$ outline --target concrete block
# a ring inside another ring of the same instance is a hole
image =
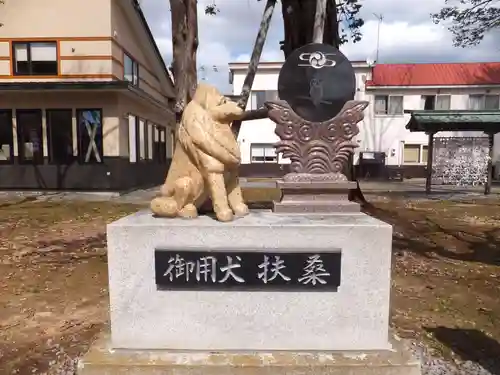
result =
[[[350,351],[334,352],[240,352],[175,352],[163,350],[116,350],[112,348],[108,340],[104,337],[93,345],[88,353],[78,362],[77,375],[161,375],[169,374],[184,375],[417,375],[421,375],[420,362],[413,357],[402,341],[393,340],[390,350],[363,352]]]
[[[310,215],[281,215],[265,211],[253,212],[248,216],[229,223],[222,223],[206,216],[191,220],[153,218],[149,211],[142,211],[109,224],[107,229],[111,314],[111,344],[113,348],[218,351],[287,351],[384,350],[390,347],[388,338],[392,229],[390,225],[364,214]],[[219,250],[293,253],[306,251],[319,252],[342,252],[340,287],[335,291],[225,291],[198,291],[158,290],[155,283],[154,252],[156,248],[187,250]]]

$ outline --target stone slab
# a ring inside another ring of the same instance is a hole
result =
[[[403,342],[396,338],[392,340],[391,350],[364,352],[274,352],[191,352],[156,350],[145,351],[123,350],[114,350],[107,337],[103,337],[94,344],[86,355],[78,362],[77,375],[163,375],[167,374],[186,375],[347,375],[421,375],[420,363],[407,349]]]
[[[358,203],[346,200],[302,200],[292,200],[294,199],[286,200],[284,199],[280,202],[273,202],[273,213],[284,214],[288,213],[293,214],[299,213],[308,214],[322,214],[331,213],[335,214],[342,213],[359,213],[361,209]]]
[[[333,182],[329,181],[299,181],[301,182],[289,181],[277,180],[276,183],[277,188],[282,189],[315,190],[328,190],[333,192],[338,191],[347,191],[351,189],[355,189],[357,187],[357,183],[352,181],[337,181]]]
[[[369,350],[388,349],[388,337],[392,232],[392,226],[364,214],[308,215],[281,215],[265,211],[255,212],[229,223],[221,223],[206,215],[193,220],[152,218],[150,211],[142,211],[107,225],[110,291],[111,341],[114,348],[224,351],[229,350],[269,351],[294,350]],[[154,274],[154,248],[196,250],[209,250],[293,252],[314,251],[342,253],[341,282],[337,291],[307,292],[225,291],[172,291],[157,290]]]

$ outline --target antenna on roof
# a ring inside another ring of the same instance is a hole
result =
[[[372,58],[368,58],[367,57],[366,62],[369,67],[373,67],[375,65],[376,61]]]

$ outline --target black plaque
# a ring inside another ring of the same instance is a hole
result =
[[[302,47],[294,51],[288,58],[281,69],[278,81],[278,90],[280,99],[285,100],[296,113],[304,119],[313,122],[322,122],[331,119],[337,115],[347,101],[354,99],[356,86],[354,70],[348,59],[337,49],[331,45],[314,43]]]
[[[155,254],[155,278],[158,289],[163,290],[236,290],[281,291],[295,290],[310,291],[336,291],[340,284],[341,272],[341,252],[314,252],[286,253],[264,252],[196,251],[178,251],[170,249],[156,249]]]

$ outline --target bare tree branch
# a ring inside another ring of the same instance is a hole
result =
[[[443,23],[448,25],[448,29],[452,32],[454,37],[453,42],[455,46],[465,47],[469,46],[478,45],[484,38],[486,34],[500,27],[500,0],[445,0],[445,6],[440,12],[430,15],[436,24]]]

